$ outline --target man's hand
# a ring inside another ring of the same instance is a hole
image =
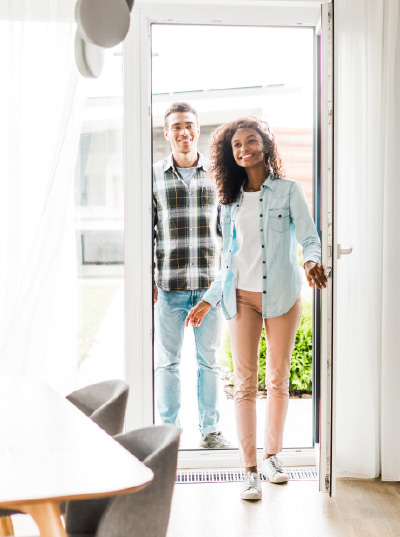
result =
[[[157,285],[154,285],[154,305],[156,304],[158,297],[158,289]]]
[[[190,322],[192,326],[196,327],[200,326],[203,319],[210,309],[211,305],[202,299],[195,307],[190,310],[185,322],[186,328]]]
[[[316,287],[319,289],[326,288],[327,279],[324,272],[324,268],[322,264],[311,261],[307,261],[304,265],[305,272],[308,283],[310,287],[314,289]]]

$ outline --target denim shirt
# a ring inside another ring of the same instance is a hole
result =
[[[261,186],[259,205],[259,233],[262,252],[262,318],[278,317],[289,311],[300,294],[302,282],[297,257],[297,241],[302,245],[304,261],[320,262],[321,250],[320,242],[315,225],[310,214],[305,196],[299,182],[283,178],[273,179],[272,173]],[[221,270],[203,298],[214,307],[221,303],[224,314],[228,320],[234,318],[237,312],[236,301],[236,278],[232,270],[232,259],[238,250],[236,236],[235,222],[243,197],[243,190],[234,203],[221,206],[221,220],[223,239],[223,248],[221,262]]]

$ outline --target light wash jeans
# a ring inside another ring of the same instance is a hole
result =
[[[179,413],[181,402],[180,377],[180,368],[181,352],[184,335],[185,320],[189,310],[199,302],[205,293],[206,289],[178,291],[165,291],[159,288],[154,318],[156,354],[155,382],[158,410],[163,423],[171,423],[180,426]],[[211,308],[199,327],[193,327],[194,333],[198,368],[197,373],[197,389],[199,420],[199,427],[202,434],[206,434],[219,431],[218,386],[220,369],[217,363],[216,354],[220,344],[223,318],[220,306]]]

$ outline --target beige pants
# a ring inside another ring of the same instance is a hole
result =
[[[235,414],[241,462],[243,467],[257,466],[256,447],[256,400],[258,369],[258,351],[263,322],[262,315],[262,293],[237,290],[237,316],[229,322],[230,337],[235,379]],[[301,320],[301,297],[299,296],[292,308],[285,314],[278,317],[264,319],[267,343],[266,375],[267,397],[264,449],[264,458],[269,454],[276,454],[282,450],[283,431],[288,407],[289,391],[290,361],[294,347],[297,330]]]

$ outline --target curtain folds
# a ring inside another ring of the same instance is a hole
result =
[[[400,242],[396,234],[400,224],[400,191],[396,161],[400,146],[400,6],[399,0],[335,0],[335,17],[337,65],[337,128],[336,161],[338,182],[337,201],[337,242],[344,246],[353,246],[353,254],[338,261],[337,334],[337,373],[336,420],[337,426],[336,459],[338,475],[348,475],[358,477],[376,477],[381,474],[383,480],[400,480],[400,435],[397,388],[400,375],[398,337],[400,326]]]
[[[0,245],[3,255],[0,272],[0,374],[38,375],[62,392],[69,389],[69,382],[76,370],[76,295],[77,283],[74,211],[74,172],[80,132],[83,99],[80,90],[74,59],[74,46],[73,1],[49,0],[39,6],[32,1],[8,2],[2,5],[1,46],[5,66],[0,92],[1,113],[0,142],[5,154],[0,163]]]

